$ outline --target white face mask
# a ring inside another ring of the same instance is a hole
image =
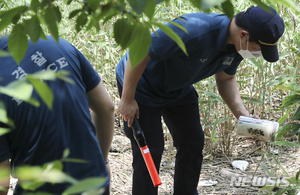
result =
[[[244,59],[247,58],[257,58],[261,56],[261,50],[257,51],[250,52],[248,49],[248,46],[249,40],[247,40],[247,49],[245,50],[242,49],[241,41],[241,37],[240,39],[240,48],[241,48],[238,52]]]

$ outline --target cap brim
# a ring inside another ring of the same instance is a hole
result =
[[[275,62],[279,60],[278,49],[277,50],[277,45],[271,46],[269,46],[261,44],[260,47],[261,45],[261,51],[263,56],[266,61],[271,62]]]

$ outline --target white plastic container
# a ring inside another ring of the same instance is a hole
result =
[[[277,122],[272,122],[270,121],[257,119],[243,116],[240,116],[238,121],[236,133],[241,136],[250,137],[259,140],[270,141],[274,141],[275,139],[275,133],[278,131],[279,127],[279,123]]]

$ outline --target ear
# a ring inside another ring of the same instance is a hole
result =
[[[245,30],[240,30],[239,35],[240,38],[242,38],[249,35],[249,33]]]

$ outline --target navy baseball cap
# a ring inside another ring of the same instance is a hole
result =
[[[261,47],[261,51],[264,58],[266,60],[269,62],[276,62],[279,58],[277,46],[278,39],[281,37],[284,31],[284,21],[272,7],[268,11],[257,6],[255,8],[254,6],[250,8],[245,12],[245,20],[247,29],[252,36],[257,39]]]

